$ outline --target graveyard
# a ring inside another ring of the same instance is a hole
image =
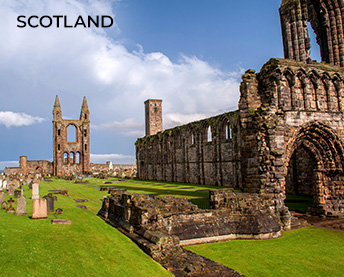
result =
[[[2,260],[1,271],[3,275],[20,276],[40,275],[45,276],[55,274],[62,276],[171,276],[171,273],[148,256],[130,239],[98,217],[97,214],[102,205],[101,199],[108,195],[107,188],[112,187],[126,190],[131,193],[165,196],[187,197],[190,202],[201,203],[207,196],[208,190],[215,188],[211,186],[178,183],[154,182],[112,178],[108,179],[86,179],[79,181],[54,178],[41,181],[38,192],[40,199],[44,198],[49,199],[49,192],[53,201],[47,200],[47,219],[32,219],[33,191],[28,185],[23,186],[23,195],[26,199],[26,215],[16,215],[0,209],[0,217]],[[240,240],[190,246],[184,247],[248,276],[274,276],[284,274],[308,276],[340,276],[344,269],[344,232],[310,226],[295,230],[283,232],[282,237],[270,240]],[[4,197],[7,203],[12,198],[12,208],[16,211],[19,197],[5,193]],[[56,225],[51,222],[57,219],[69,221],[70,224]]]

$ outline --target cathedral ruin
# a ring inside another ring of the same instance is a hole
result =
[[[56,98],[53,110],[53,147],[54,151],[53,174],[55,176],[64,176],[73,174],[83,174],[86,172],[90,172],[90,128],[89,111],[86,97],[84,97],[81,109],[80,118],[77,120],[67,120],[62,118],[62,112],[58,96]],[[73,138],[68,136],[68,132],[72,132],[76,136]]]
[[[257,193],[262,196],[271,197],[274,201],[272,209],[278,212],[285,209],[284,201],[287,193],[311,196],[314,200],[314,204],[309,210],[314,214],[334,216],[344,215],[344,147],[344,113],[343,83],[344,73],[344,34],[343,30],[344,10],[344,0],[283,0],[280,9],[281,26],[285,59],[271,59],[264,65],[259,73],[249,70],[243,75],[240,87],[240,98],[237,110],[163,131],[162,126],[161,101],[153,100],[146,101],[146,136],[137,140],[136,149],[138,179],[196,183],[239,188],[248,193]],[[310,60],[310,41],[308,33],[308,21],[316,34],[322,59],[321,63]],[[154,105],[160,103],[160,110]]]

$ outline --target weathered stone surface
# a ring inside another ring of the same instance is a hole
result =
[[[167,236],[177,236],[181,240],[191,240],[201,238],[213,238],[213,240],[219,240],[218,236],[233,235],[227,238],[238,238],[248,235],[253,238],[256,234],[258,239],[260,234],[270,234],[266,237],[276,237],[280,235],[281,228],[278,217],[271,212],[270,206],[274,202],[270,200],[263,200],[256,194],[248,198],[246,194],[242,196],[238,193],[230,192],[230,197],[227,196],[228,202],[226,206],[218,205],[216,210],[202,210],[192,203],[188,202],[187,198],[163,197],[151,197],[143,195],[124,193],[112,191],[110,196],[104,199],[102,208],[98,213],[103,217],[118,222],[118,224],[125,222],[133,226],[136,231],[144,237],[154,243],[156,243],[164,237],[158,234],[164,234]],[[234,202],[234,198],[242,200]]]
[[[18,216],[27,216],[27,208],[26,206],[27,202],[25,196],[21,195],[17,200],[16,210],[15,215]]]
[[[1,190],[0,191],[0,204],[5,201],[5,192]]]
[[[245,192],[263,194],[273,198],[275,214],[283,213],[286,192],[310,196],[314,198],[315,205],[311,209],[311,213],[335,216],[344,215],[344,146],[344,125],[343,116],[344,108],[343,89],[344,69],[321,63],[303,64],[290,60],[272,59],[264,65],[259,73],[248,71],[243,75],[240,90],[241,94],[238,111],[228,113],[180,126],[138,139],[136,143],[136,151],[139,179],[199,183],[211,185],[228,185],[241,189]]]
[[[32,219],[43,219],[47,218],[47,206],[46,199],[42,199],[44,198],[40,199],[33,199],[32,202],[33,207],[32,210]]]
[[[70,220],[60,219],[52,219],[51,222],[53,225],[62,225],[60,224],[65,225],[71,225],[71,221]]]

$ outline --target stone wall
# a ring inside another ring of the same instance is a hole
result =
[[[18,167],[6,167],[5,170],[5,174],[8,175],[16,175],[20,174],[25,175],[31,174],[29,175],[40,174],[43,176],[52,175],[53,173],[53,163],[49,161],[43,160],[27,160],[27,156],[21,156],[19,162],[20,166]]]
[[[104,199],[103,205],[98,214],[104,218],[115,222],[127,230],[141,234],[148,233],[152,234],[157,233],[161,233],[170,236],[177,236],[183,245],[196,243],[217,241],[240,238],[255,238],[260,239],[280,236],[281,226],[279,216],[273,213],[270,206],[274,201],[260,198],[257,194],[248,196],[243,196],[230,190],[225,192],[217,191],[211,192],[211,198],[214,204],[218,199],[240,199],[243,201],[225,201],[227,205],[217,205],[217,209],[213,210],[202,210],[188,201],[187,198],[163,197],[150,197],[145,195],[125,193],[121,190],[111,190],[111,195]],[[217,196],[221,193],[221,197]]]
[[[239,104],[242,132],[242,166],[244,190],[248,192],[256,192],[270,194],[275,198],[277,210],[284,206],[286,180],[288,172],[288,167],[293,154],[297,155],[306,151],[315,162],[314,164],[308,162],[309,158],[298,157],[302,162],[301,167],[313,172],[312,184],[315,203],[314,211],[324,214],[335,215],[344,213],[343,152],[344,128],[343,115],[343,86],[344,69],[324,64],[313,63],[308,65],[289,60],[273,59],[266,63],[258,74],[247,72],[243,77],[241,88],[241,98]]]
[[[136,165],[131,165],[111,164],[113,163],[109,161],[105,164],[95,164],[91,163],[90,168],[91,166],[91,172],[94,174],[101,173],[105,173],[112,176],[120,178],[136,178],[136,171],[137,173]]]
[[[138,175],[139,179],[197,183],[238,187],[247,193],[256,193],[269,195],[274,199],[276,211],[283,210],[286,190],[286,180],[298,183],[309,178],[308,183],[298,188],[298,193],[302,194],[313,195],[315,204],[312,212],[330,215],[339,215],[344,213],[344,174],[343,170],[344,156],[343,144],[344,138],[344,118],[343,85],[344,69],[322,63],[306,64],[284,59],[272,59],[264,65],[259,73],[249,70],[243,75],[240,90],[239,110],[181,126],[138,139],[136,145]],[[290,177],[290,160],[296,160],[304,172]]]
[[[241,176],[240,172],[241,168],[240,157],[240,128],[239,113],[236,111],[199,121],[191,123],[161,132],[155,135],[142,138],[137,140],[136,145],[136,150],[138,173],[138,178],[142,179],[179,182],[241,187]]]
[[[320,47],[321,56],[322,60],[330,64],[340,66],[344,66],[343,16],[344,16],[343,7],[344,5],[343,0],[322,0],[318,1],[310,0],[283,0],[280,9],[283,42],[285,58],[291,59],[304,62],[310,62],[310,50],[311,46],[310,41],[307,22],[309,22],[316,35],[316,42]]]

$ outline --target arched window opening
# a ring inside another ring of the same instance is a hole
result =
[[[84,119],[87,119],[87,114],[84,114]]]
[[[212,127],[208,126],[207,131],[207,142],[211,142],[212,140],[212,135],[211,128]]]
[[[58,144],[57,147],[58,150],[60,150],[60,144]]]
[[[180,132],[177,130],[174,135],[175,147],[177,148],[181,146],[181,139]]]
[[[87,151],[87,144],[85,144],[85,151]]]
[[[80,164],[80,152],[77,152],[76,155],[76,163],[79,164]]]
[[[228,120],[225,124],[225,137],[226,141],[228,139],[232,139],[232,133]]]
[[[59,119],[59,113],[56,113],[56,118]]]
[[[59,137],[61,135],[60,130],[61,129],[58,129],[57,134]]]
[[[196,142],[194,133],[192,133],[191,136],[191,145],[195,145],[195,141]]]
[[[75,164],[75,156],[74,152],[71,152],[70,155],[70,163]]]
[[[69,156],[67,152],[65,152],[64,155],[64,164],[70,163],[69,162]]]
[[[319,62],[322,60],[321,57],[320,47],[316,41],[316,35],[312,27],[311,26],[310,22],[308,22],[308,32],[310,40],[311,45],[310,52],[310,57],[311,59]]]
[[[72,124],[67,127],[67,141],[70,142],[77,142],[77,129],[75,125],[73,124]]]
[[[87,131],[88,130],[84,129],[84,137],[88,136],[87,135]]]

